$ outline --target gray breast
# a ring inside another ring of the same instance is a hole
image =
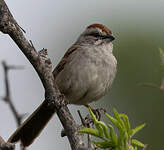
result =
[[[97,100],[108,92],[111,87],[113,81],[116,73],[116,65],[117,63],[115,58],[112,53],[107,53],[107,55],[105,58],[106,52],[101,51],[96,49],[91,49],[89,48],[84,50],[75,51],[73,55],[69,56],[69,60],[68,61],[65,65],[63,70],[60,72],[56,78],[56,82],[60,90],[66,97],[71,104],[86,104]]]

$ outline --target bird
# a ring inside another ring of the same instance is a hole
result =
[[[112,41],[115,39],[112,32],[109,28],[102,24],[96,24],[92,24],[86,27],[84,31],[80,35],[77,39],[75,43],[67,50],[63,57],[53,71],[54,81],[60,91],[67,99],[69,104],[82,105],[87,105],[90,103],[98,100],[110,91],[111,87],[116,75],[117,69],[117,61],[113,53],[113,45]],[[40,134],[48,122],[52,117],[55,113],[55,109],[48,109],[48,103],[45,99],[42,104],[20,125],[13,134],[9,137],[8,142],[13,143],[20,141],[22,146],[25,147],[29,146]]]

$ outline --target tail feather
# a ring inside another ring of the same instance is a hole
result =
[[[24,146],[25,147],[30,145],[40,133],[44,128],[45,126],[51,118],[55,112],[55,110],[53,109],[49,109],[47,106],[47,102],[45,99],[44,102],[31,114],[29,118],[27,118],[21,126],[12,134],[8,140],[8,142],[13,143],[17,143],[15,142],[21,141],[22,146]]]

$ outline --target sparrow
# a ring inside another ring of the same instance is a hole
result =
[[[110,29],[105,26],[101,24],[92,24],[86,28],[84,32],[79,36],[77,40],[67,51],[59,63],[53,71],[53,74],[55,81],[60,91],[67,99],[69,104],[82,105],[87,105],[92,102],[99,100],[103,96],[111,89],[117,70],[117,61],[113,53],[113,46],[112,41],[116,38],[114,38]],[[55,109],[48,109],[48,103],[45,99],[42,104],[32,113],[16,131],[12,134],[8,140],[8,142],[12,143],[21,142],[22,146],[26,147],[30,145],[39,135],[48,122],[52,117],[55,113]]]

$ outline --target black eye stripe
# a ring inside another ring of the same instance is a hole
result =
[[[102,36],[98,33],[91,33],[90,36],[99,37],[100,37]]]
[[[92,36],[98,38],[102,38],[104,36],[99,33],[91,33],[86,36]]]
[[[105,39],[109,39],[109,41],[113,41],[115,39],[111,34],[103,35],[101,33],[95,32],[94,33],[90,33],[85,36],[91,36],[96,38],[97,39],[101,39],[101,40]]]

